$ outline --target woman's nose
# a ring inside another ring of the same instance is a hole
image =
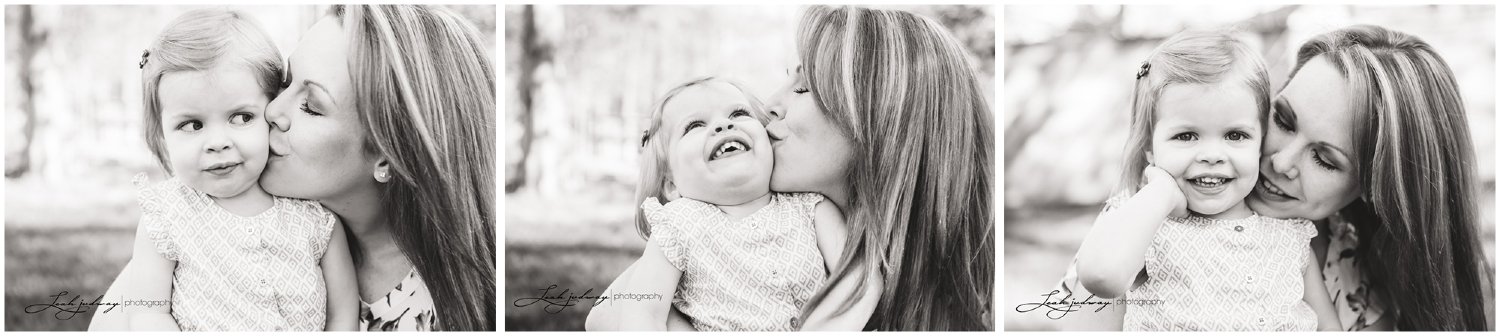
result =
[[[1296,163],[1300,153],[1302,153],[1302,147],[1298,141],[1293,141],[1275,152],[1268,154],[1270,162],[1270,167],[1274,172],[1282,175],[1290,179],[1295,179],[1299,176],[1300,172],[1296,167]]]
[[[276,99],[271,101],[266,108],[265,119],[271,128],[284,132],[288,131],[290,126],[290,121],[286,116],[286,114],[281,112],[281,99]]]

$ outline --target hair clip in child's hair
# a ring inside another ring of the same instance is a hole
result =
[[[649,139],[650,134],[650,130],[643,130],[642,133],[640,144],[641,147],[645,147],[646,144]]]
[[[141,59],[138,65],[140,69],[143,69],[144,67],[147,63],[149,55],[150,54],[149,49],[145,49],[144,51],[143,49],[143,54],[141,55]]]
[[[1138,80],[1144,77],[1149,74],[1150,64],[1147,60],[1147,62],[1142,62],[1140,69],[1136,75],[1136,79]]]

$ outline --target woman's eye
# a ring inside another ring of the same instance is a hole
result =
[[[1295,132],[1295,130],[1286,119],[1284,115],[1279,111],[1275,111],[1273,115],[1273,123],[1279,128],[1286,131],[1291,132]]]
[[[802,94],[811,91],[806,88],[802,87],[797,87],[792,89],[792,91],[797,94]]]
[[[750,115],[747,111],[740,109],[738,109],[734,111],[730,114],[731,119],[732,118],[745,117],[749,117]]]
[[[203,127],[203,123],[199,121],[194,120],[190,120],[179,123],[175,128],[176,130],[190,132],[195,132],[201,130]]]
[[[231,124],[238,125],[249,123],[255,119],[255,115],[250,113],[245,113],[237,113],[231,116],[229,120]]]
[[[303,101],[299,106],[299,110],[303,111],[303,112],[308,114],[318,116],[323,115],[317,111],[312,109],[307,101]]]
[[[1225,138],[1232,141],[1241,141],[1248,140],[1251,138],[1249,134],[1244,132],[1237,131],[1228,133]]]
[[[1190,132],[1180,133],[1175,135],[1170,138],[1170,140],[1185,141],[1193,141],[1197,140],[1197,134]]]
[[[696,121],[688,124],[684,129],[684,134],[697,128],[705,126],[704,125],[704,123],[700,121]]]
[[[1339,170],[1338,167],[1332,164],[1326,160],[1316,151],[1312,151],[1312,157],[1316,164],[1323,168],[1327,170],[1334,171]]]

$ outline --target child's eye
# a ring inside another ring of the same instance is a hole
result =
[[[241,112],[235,114],[230,117],[230,123],[236,125],[240,125],[248,123],[254,120],[255,116],[254,114]]]
[[[745,117],[749,117],[750,115],[748,112],[743,109],[735,109],[730,115],[731,118]]]
[[[195,132],[201,130],[203,126],[202,122],[195,120],[190,120],[179,123],[174,129],[181,131],[190,132]]]
[[[691,131],[696,128],[703,127],[704,123],[700,121],[696,121],[689,123],[684,129],[684,134],[685,134]]]
[[[1225,138],[1232,141],[1239,141],[1248,140],[1251,138],[1249,134],[1245,132],[1239,131],[1235,131],[1227,134]]]
[[[802,94],[811,91],[806,88],[802,87],[794,87],[792,91],[797,94]]]
[[[299,110],[311,115],[317,116],[321,116],[322,114],[315,110],[311,108],[307,101],[303,101],[299,106]]]
[[[1175,135],[1170,138],[1170,140],[1185,141],[1193,141],[1197,140],[1197,134],[1190,132],[1180,133]]]

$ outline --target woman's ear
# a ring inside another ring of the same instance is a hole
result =
[[[382,183],[386,183],[390,181],[391,177],[389,161],[385,158],[381,158],[376,164],[374,170],[374,177],[377,182]]]
[[[1153,151],[1152,151],[1148,149],[1148,150],[1145,151],[1145,156],[1146,160],[1148,163],[1148,165],[1154,165],[1154,158]]]

